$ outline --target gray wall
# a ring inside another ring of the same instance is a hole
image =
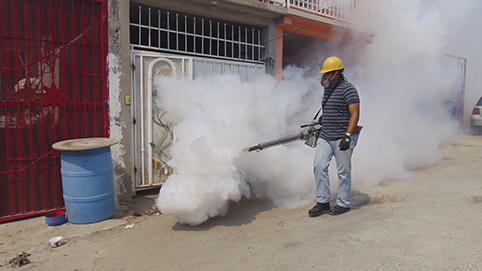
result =
[[[108,66],[109,86],[109,94],[110,136],[120,140],[120,143],[112,146],[116,200],[116,207],[117,215],[121,215],[128,211],[128,206],[132,199],[131,176],[133,169],[130,162],[131,152],[131,128],[132,118],[129,104],[126,106],[126,96],[130,95],[131,88],[130,73],[129,24],[129,0],[111,0],[109,3],[109,28],[108,32],[109,40]]]

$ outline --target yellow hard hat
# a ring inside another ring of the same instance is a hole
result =
[[[325,73],[333,71],[345,69],[344,68],[342,60],[337,57],[333,56],[328,58],[327,58],[323,64],[323,69],[319,72],[321,73]]]

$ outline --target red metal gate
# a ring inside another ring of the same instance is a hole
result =
[[[41,214],[64,207],[60,169],[60,153],[52,149],[51,145],[58,141],[76,138],[108,136],[108,99],[106,65],[107,49],[107,0],[0,0],[0,222]]]

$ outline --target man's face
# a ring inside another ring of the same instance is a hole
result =
[[[331,71],[333,72],[328,72],[323,74],[321,81],[321,85],[326,88],[331,87],[337,78],[338,72],[339,71]]]

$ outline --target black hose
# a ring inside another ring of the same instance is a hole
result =
[[[253,150],[258,150],[258,151],[269,147],[282,144],[293,141],[298,140],[303,138],[303,133],[298,133],[300,134],[292,135],[288,136],[277,139],[270,141],[258,144],[258,145],[253,146],[248,149],[248,152],[255,151]]]

